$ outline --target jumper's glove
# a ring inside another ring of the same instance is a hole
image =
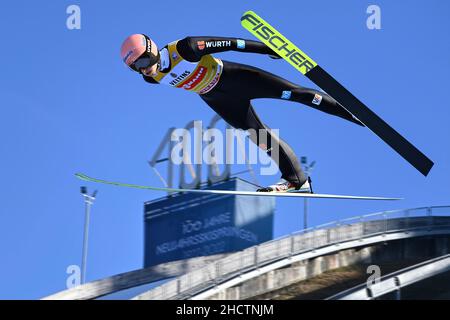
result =
[[[275,53],[273,54],[269,54],[269,57],[272,59],[282,59],[282,57],[281,57]]]
[[[282,59],[282,58],[279,54],[272,50],[269,50],[272,52],[268,54],[271,59]]]

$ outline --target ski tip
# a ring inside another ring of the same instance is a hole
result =
[[[81,173],[75,173],[75,176],[80,179],[82,180],[89,181],[89,180],[88,176],[85,175]]]
[[[243,24],[245,19],[248,17],[246,16],[250,16],[248,15],[255,17],[253,16],[257,16],[257,14],[251,10],[247,10],[249,11],[244,12],[241,17],[241,24]]]
[[[246,11],[241,15],[244,16],[248,14],[252,14],[255,15],[255,12],[251,10],[248,10]]]

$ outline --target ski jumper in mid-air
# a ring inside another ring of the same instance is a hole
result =
[[[264,192],[282,192],[295,191],[312,192],[311,182],[302,171],[299,160],[289,145],[271,132],[270,128],[261,121],[251,104],[251,99],[266,98],[282,99],[298,102],[363,126],[360,122],[349,113],[335,100],[325,93],[300,86],[268,72],[255,67],[219,59],[210,54],[229,51],[265,54],[275,59],[281,58],[265,44],[257,41],[234,38],[202,36],[188,37],[168,44],[160,50],[150,38],[143,34],[135,34],[128,37],[124,42],[121,49],[122,60],[133,70],[141,74],[145,81],[154,84],[164,84],[194,92],[230,125],[237,129],[247,130],[252,129],[258,133],[253,141],[275,160],[282,174],[280,182],[257,190]],[[278,151],[277,157],[273,157],[272,151],[276,142]],[[265,142],[260,144],[259,139]]]

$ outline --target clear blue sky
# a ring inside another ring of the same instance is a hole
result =
[[[324,1],[192,1],[187,2],[163,1],[74,1],[2,1],[0,25],[2,46],[0,89],[2,112],[0,119],[1,159],[0,298],[38,298],[65,288],[67,266],[80,263],[84,216],[82,199],[79,193],[80,182],[72,174],[80,171],[98,177],[159,186],[160,182],[146,164],[169,126],[181,127],[194,118],[208,122],[213,113],[196,95],[172,88],[147,84],[125,67],[119,57],[119,48],[124,38],[131,33],[147,33],[160,45],[190,35],[211,35],[253,38],[240,24],[240,15],[251,8],[274,25],[370,107],[437,163],[428,177],[424,177],[369,131],[295,103],[271,100],[258,100],[253,104],[262,119],[280,132],[298,154],[318,161],[313,175],[316,191],[326,193],[401,196],[407,199],[396,203],[319,200],[310,202],[311,224],[389,209],[450,204],[450,132],[449,74],[450,40],[449,2],[444,0],[410,1]],[[143,256],[143,202],[164,194],[89,184],[89,189],[99,188],[91,222],[88,281],[142,267]],[[314,86],[282,60],[273,60],[261,55],[225,53],[216,56],[229,60],[252,64],[305,86]],[[290,199],[278,199],[274,236],[279,236],[299,229],[302,225],[302,202]],[[371,4],[380,5],[382,12],[382,30],[368,30],[366,26],[366,8]],[[66,25],[66,9],[71,3],[81,6],[82,30],[67,30]],[[263,184],[275,182],[278,176],[260,178]]]

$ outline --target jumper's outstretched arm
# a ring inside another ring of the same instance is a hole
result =
[[[193,36],[191,37],[187,37],[177,42],[177,49],[183,58],[189,61],[199,61],[204,55],[222,52],[231,51],[265,54],[275,57],[279,56],[270,48],[263,43],[258,41],[237,38],[206,36]]]

